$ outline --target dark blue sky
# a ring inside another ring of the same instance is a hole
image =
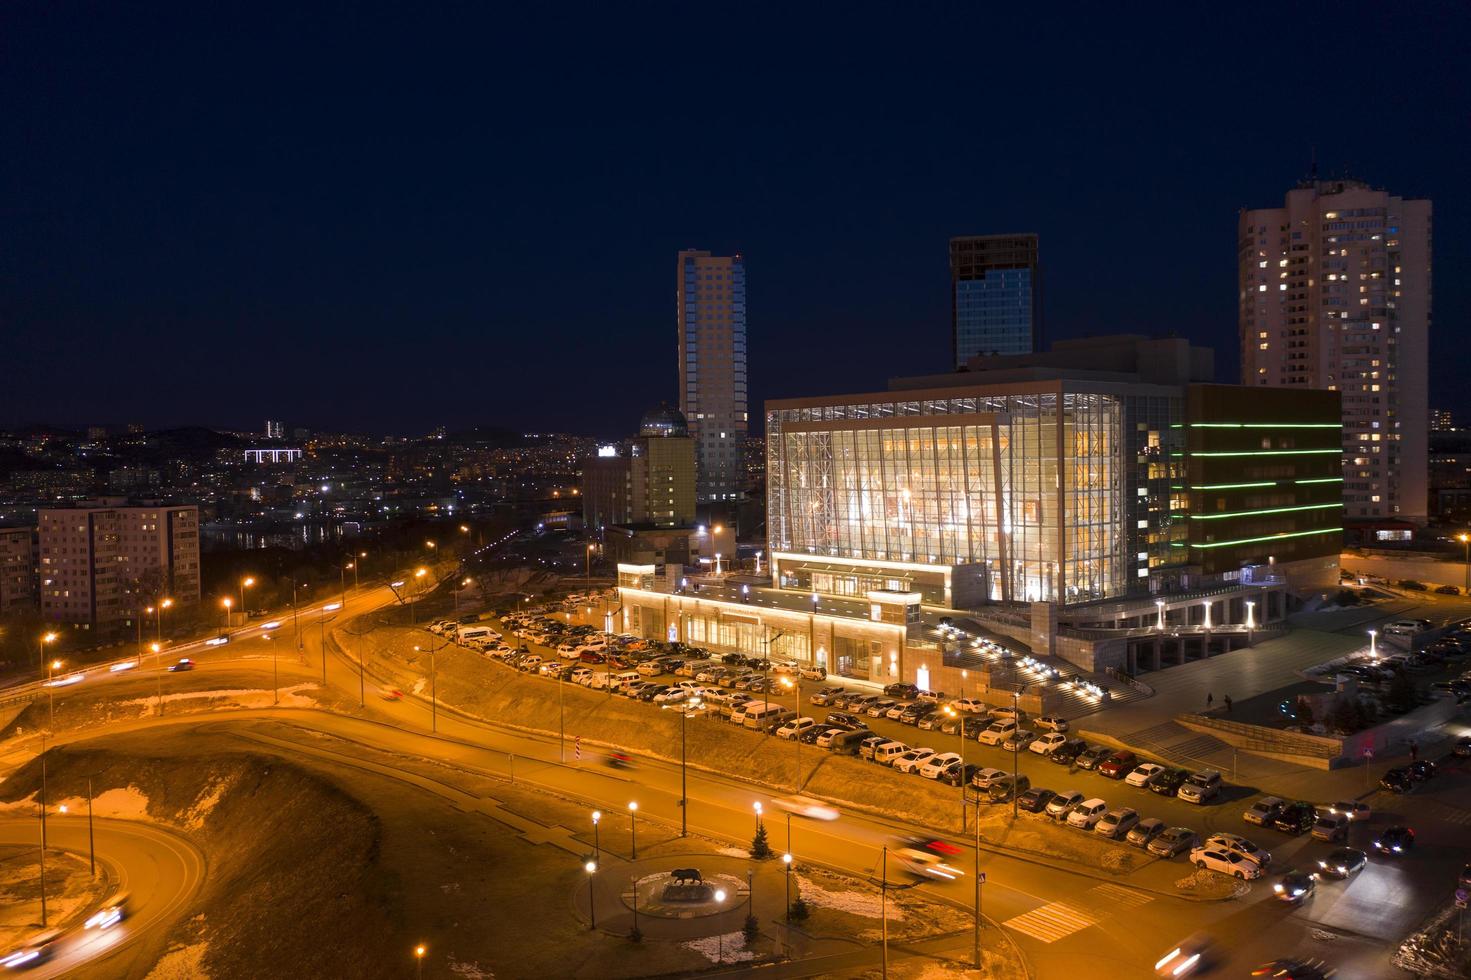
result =
[[[1041,233],[1049,331],[1054,337],[1123,330],[1181,334],[1216,346],[1222,379],[1235,380],[1235,216],[1240,206],[1272,206],[1311,163],[1436,202],[1436,284],[1431,403],[1471,410],[1459,355],[1471,305],[1468,161],[1471,157],[1471,18],[1464,3],[1133,5],[731,5],[560,5],[538,14],[504,5],[232,4],[28,3],[0,8],[0,334],[6,339],[0,420],[258,426],[265,416],[315,428],[413,432],[480,423],[623,434],[647,405],[675,395],[674,252],[688,246],[747,255],[753,410],[765,398],[880,387],[888,375],[946,369],[949,350],[946,241],[952,234],[1031,230]]]

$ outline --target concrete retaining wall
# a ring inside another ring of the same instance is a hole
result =
[[[1343,554],[1341,560],[1343,569],[1357,575],[1373,576],[1387,579],[1392,583],[1407,579],[1434,585],[1448,585],[1464,587],[1467,580],[1467,567],[1463,562],[1437,560],[1426,558],[1386,558]]]

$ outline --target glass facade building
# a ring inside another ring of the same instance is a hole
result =
[[[746,277],[742,256],[712,256],[709,252],[686,250],[678,253],[677,308],[680,407],[696,449],[696,498],[701,502],[738,500],[745,477],[742,450],[748,429],[746,323]]]
[[[953,346],[957,369],[977,355],[1014,355],[1034,352],[1039,339],[1041,318],[1040,270],[1038,260],[1038,237],[1033,234],[1016,235],[968,236],[950,240]]]
[[[1180,396],[1158,388],[1164,422],[1141,429],[1127,417],[1130,400],[1151,397],[1119,387],[1054,381],[1028,385],[996,385],[769,403],[767,417],[769,545],[787,586],[839,594],[860,594],[871,588],[914,589],[936,604],[999,601],[1087,602],[1147,589],[1148,568],[1170,562],[1169,418],[1180,411]],[[1137,451],[1152,441],[1161,458],[1155,465]]]

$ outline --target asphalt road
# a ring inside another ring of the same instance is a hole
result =
[[[184,912],[204,881],[206,866],[203,854],[184,837],[153,824],[121,820],[95,819],[96,857],[119,883],[118,890],[131,894],[128,916],[107,931],[84,930],[78,922],[66,930],[51,959],[25,974],[38,980],[65,974],[104,977],[124,975],[137,946],[160,939],[162,932]],[[47,824],[48,849],[62,849],[86,856],[89,846],[86,819],[53,817]],[[38,820],[7,817],[0,821],[0,844],[39,846]]]
[[[982,907],[990,924],[1002,923],[1024,951],[1037,976],[1143,975],[1169,943],[1200,929],[1216,935],[1230,951],[1227,976],[1271,957],[1301,951],[1335,960],[1337,952],[1352,953],[1352,962],[1340,961],[1342,979],[1383,976],[1383,942],[1397,926],[1394,911],[1405,890],[1444,873],[1447,852],[1432,848],[1438,829],[1426,835],[1427,847],[1396,866],[1372,862],[1369,871],[1346,883],[1326,882],[1312,901],[1298,910],[1282,908],[1270,897],[1270,877],[1238,903],[1190,903],[1173,895],[1173,881],[1188,871],[1181,861],[1153,863],[1124,877],[1040,862],[982,846],[978,865],[987,875]],[[503,730],[439,708],[439,736],[429,735],[429,704],[412,697],[396,702],[374,700],[364,718],[297,710],[247,711],[211,716],[211,724],[248,724],[255,718],[273,718],[382,750],[413,754],[555,790],[604,810],[601,839],[604,850],[615,854],[631,843],[627,804],[637,800],[639,822],[658,820],[666,834],[679,823],[680,772],[677,764],[647,759],[634,770],[611,770],[587,754],[575,764],[560,765],[558,739]],[[785,820],[771,812],[772,793],[714,772],[690,770],[688,819],[691,831],[739,841],[749,840],[754,828],[753,802],[765,801],[773,846],[804,859],[862,875],[877,875],[881,848],[913,830],[897,822],[850,813],[831,823],[794,818],[789,840]],[[1141,813],[1164,816],[1171,801],[1080,771],[1067,784],[1117,803],[1143,802]],[[954,880],[921,886],[965,909],[972,908],[976,851],[952,836],[963,852],[951,862],[963,875]],[[1326,847],[1259,831],[1249,834],[1273,849],[1278,865],[1309,860]],[[1189,807],[1196,830],[1228,829],[1241,834],[1238,803],[1203,809]],[[330,684],[356,695],[356,664],[338,660],[329,673]],[[1024,761],[1024,771],[1039,771],[1041,784],[1061,788],[1062,769],[1036,757]],[[967,758],[1008,769],[1011,754],[967,743]],[[136,720],[107,730],[201,723],[197,715]],[[906,739],[948,751],[945,736],[896,725]],[[230,659],[253,658],[270,642],[244,637]],[[109,677],[102,682],[118,685],[120,695],[152,682],[148,677]],[[365,593],[350,600],[348,612],[360,612],[384,598]],[[876,771],[874,776],[894,780],[897,794],[911,777]],[[1336,946],[1313,937],[1325,925],[1336,931]],[[316,655],[317,630],[307,630],[308,664]],[[200,657],[202,671],[225,652],[218,648]],[[891,860],[890,879],[904,880],[904,870]],[[791,751],[790,744],[771,739],[772,751]],[[579,831],[591,843],[591,824]],[[718,760],[696,760],[718,770]]]

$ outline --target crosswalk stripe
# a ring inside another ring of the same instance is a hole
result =
[[[1135,908],[1152,901],[1152,896],[1135,890],[1105,883],[1094,887],[1088,891],[1096,894],[1110,906],[1121,906],[1127,908]]]
[[[1004,922],[1003,926],[1025,933],[1047,943],[1054,942],[1083,929],[1095,924],[1095,920],[1068,903],[1054,902],[1034,909]]]

